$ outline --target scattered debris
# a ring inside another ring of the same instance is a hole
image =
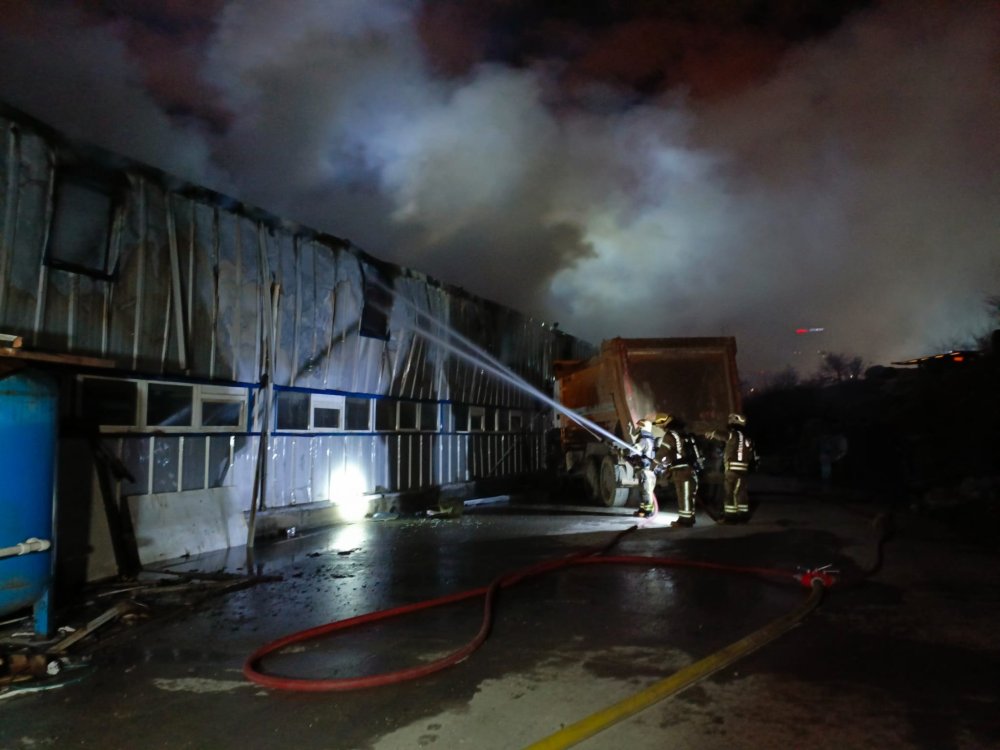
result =
[[[57,688],[78,680],[85,676],[69,674],[74,670],[88,666],[98,648],[124,629],[130,629],[141,620],[162,617],[193,607],[215,594],[233,591],[264,582],[282,581],[282,576],[247,576],[222,573],[156,570],[141,572],[132,580],[121,578],[92,585],[88,596],[72,611],[61,613],[66,624],[59,627],[55,639],[42,640],[32,631],[0,632],[0,700],[14,695]],[[19,626],[31,616],[7,621],[4,625]],[[106,606],[109,599],[118,599],[110,606]]]
[[[125,600],[118,603],[97,617],[88,622],[84,628],[74,631],[67,637],[55,644],[50,650],[54,653],[63,653],[71,646],[84,638],[105,624],[133,610],[136,605],[133,601]]]

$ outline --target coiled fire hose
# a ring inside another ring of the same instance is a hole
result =
[[[755,575],[799,582],[815,591],[817,583],[821,588],[834,584],[832,574],[823,569],[800,573],[768,568],[735,566],[680,558],[624,555],[610,556],[602,554],[618,543],[624,536],[637,530],[637,525],[616,534],[609,544],[556,559],[545,561],[497,576],[489,585],[402,606],[378,611],[322,625],[285,636],[262,646],[246,659],[242,672],[249,681],[277,690],[305,692],[347,691],[399,683],[428,675],[458,663],[479,648],[488,636],[492,623],[495,598],[500,589],[510,587],[529,578],[571,566],[601,564],[688,567]],[[484,598],[482,623],[476,635],[467,643],[453,652],[434,661],[408,668],[369,676],[323,679],[309,679],[270,674],[262,671],[260,663],[264,658],[294,644],[424,610],[479,597]]]
[[[608,556],[602,554],[640,527],[634,526],[616,534],[609,544],[500,575],[487,586],[326,624],[283,637],[257,649],[245,662],[243,672],[247,679],[273,689],[308,692],[346,691],[403,682],[433,673],[458,663],[478,648],[487,638],[492,621],[493,603],[497,592],[531,577],[570,566],[590,564],[620,564],[701,568],[770,577],[796,582],[810,589],[807,598],[793,610],[745,637],[627,698],[587,717],[529,746],[524,750],[558,750],[571,747],[714,673],[772,641],[795,626],[819,605],[826,590],[837,582],[829,565],[799,573],[770,568],[735,566],[680,558],[635,556]],[[260,670],[259,663],[263,658],[296,643],[434,607],[478,597],[484,596],[483,620],[477,635],[463,647],[433,662],[416,667],[365,677],[329,679],[306,679],[266,674]],[[883,544],[891,533],[891,516],[882,512],[872,518],[872,527],[876,535],[874,556],[869,566],[861,569],[849,585],[858,583],[881,568]]]

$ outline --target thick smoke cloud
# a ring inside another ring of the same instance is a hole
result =
[[[679,88],[654,101],[596,85],[588,96],[563,97],[556,65],[517,67],[483,63],[454,78],[434,73],[417,30],[419,5],[401,0],[290,0],[280,3],[228,3],[202,49],[202,83],[220,94],[228,126],[209,133],[169,117],[143,89],[142,80],[117,38],[120,29],[54,11],[4,31],[0,52],[0,96],[63,129],[350,240],[375,254],[552,321],[580,337],[736,335],[744,375],[793,364],[806,374],[817,365],[816,349],[860,355],[873,364],[923,354],[967,338],[985,325],[985,298],[1000,293],[1000,140],[1000,16],[994,3],[893,2],[853,16],[831,35],[789,52],[773,76],[722,100],[698,101]],[[793,335],[799,326],[825,328],[810,338]],[[91,87],[87,96],[74,95],[83,82]]]
[[[162,110],[144,88],[141,75],[112,27],[91,25],[75,10],[59,5],[44,10],[34,5],[20,5],[6,3],[0,29],[0,101],[24,110],[71,137],[78,138],[165,169],[188,179],[212,183],[222,189],[231,188],[222,171],[212,164],[210,147],[200,129],[188,122],[178,122]]]

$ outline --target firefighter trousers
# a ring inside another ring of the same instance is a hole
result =
[[[743,471],[730,471],[725,472],[724,482],[725,486],[725,499],[724,512],[726,516],[734,516],[745,515],[749,513],[749,502],[747,486],[747,474]]]
[[[674,486],[677,498],[679,519],[693,522],[695,518],[695,471],[689,466],[673,467],[670,472],[670,479]]]
[[[642,469],[640,479],[640,490],[641,496],[639,510],[651,512],[655,510],[655,496],[654,491],[656,486],[657,480],[656,474],[651,470],[647,469]]]

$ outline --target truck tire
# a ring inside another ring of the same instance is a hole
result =
[[[630,488],[619,486],[619,469],[616,461],[611,455],[606,455],[600,463],[600,492],[599,502],[605,507],[624,507],[628,499]]]

